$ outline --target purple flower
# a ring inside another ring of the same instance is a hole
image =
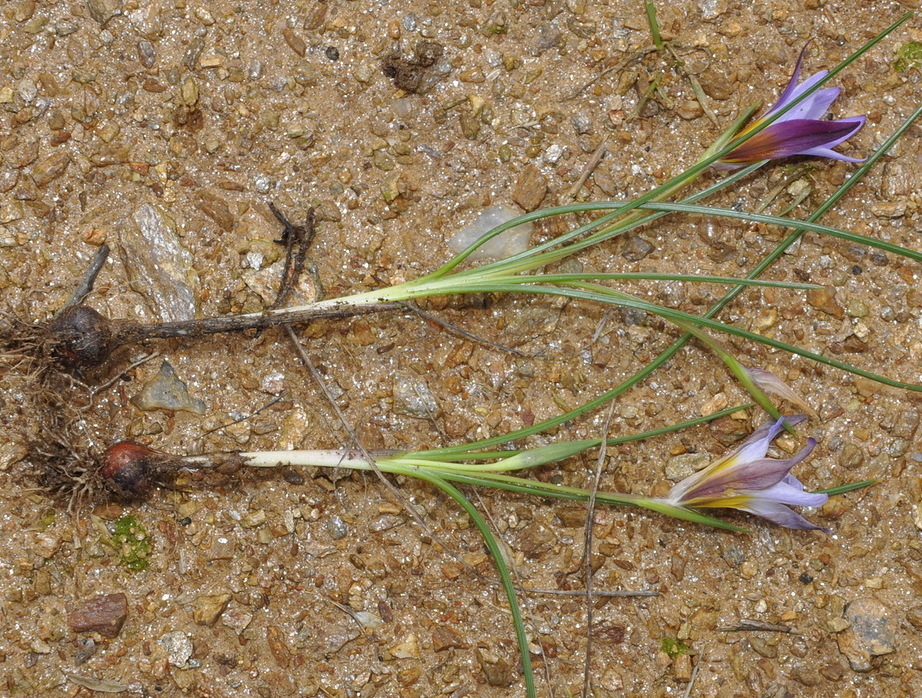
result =
[[[729,153],[718,162],[716,166],[730,169],[765,159],[778,159],[796,155],[814,156],[859,163],[861,160],[841,155],[832,149],[857,133],[865,123],[866,116],[851,117],[847,119],[830,121],[822,118],[840,93],[841,88],[825,88],[818,90],[781,116],[768,126]],[[798,86],[797,82],[807,46],[805,46],[799,57],[792,77],[776,104],[757,120],[738,135],[743,136],[788,105],[826,76],[829,71],[820,71]]]
[[[773,424],[763,425],[731,453],[690,476],[674,486],[664,501],[672,505],[688,508],[732,508],[749,512],[788,528],[806,530],[826,530],[813,524],[789,508],[790,505],[819,507],[827,501],[828,495],[805,492],[802,483],[790,474],[790,470],[810,453],[817,442],[811,438],[802,450],[789,459],[766,458],[770,442],[783,430],[784,424],[795,425],[806,419],[803,415],[782,418]]]

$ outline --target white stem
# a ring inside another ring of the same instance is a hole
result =
[[[341,450],[293,450],[289,451],[270,451],[244,452],[239,454],[247,466],[258,467],[307,466],[333,468],[337,467],[358,470],[372,470],[371,466],[365,458],[358,457],[357,452]],[[375,461],[382,470],[388,470],[389,460],[385,458]]]

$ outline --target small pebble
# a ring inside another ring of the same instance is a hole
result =
[[[215,222],[220,228],[226,232],[231,232],[235,226],[236,220],[230,209],[226,200],[214,191],[208,190],[200,192],[195,202],[196,207]],[[189,99],[193,99],[192,92],[190,89],[189,94]],[[196,94],[194,98],[197,101],[197,94],[197,90],[193,90]]]
[[[915,606],[906,612],[905,616],[910,625],[918,631],[922,631],[922,606]]]
[[[516,209],[504,204],[500,204],[485,209],[479,213],[476,219],[456,233],[448,242],[448,246],[454,253],[459,253],[475,242],[480,237],[491,229],[520,215]],[[527,249],[533,229],[533,223],[524,223],[508,230],[486,242],[474,251],[468,259],[474,261],[501,259],[514,255]]]
[[[32,177],[35,183],[39,188],[44,187],[54,180],[64,174],[71,161],[70,153],[59,151],[37,162],[33,168],[32,173]]]
[[[262,194],[268,194],[273,185],[273,180],[268,176],[260,174],[254,177],[254,187],[257,193]]]
[[[388,649],[389,653],[394,657],[398,659],[418,659],[420,655],[419,652],[419,641],[417,636],[411,633],[405,637],[402,641],[392,646]]]
[[[548,188],[547,179],[536,166],[529,164],[521,172],[514,188],[513,199],[524,211],[529,212],[536,210],[547,194]]]
[[[551,164],[555,164],[566,154],[566,147],[557,144],[553,144],[545,151],[544,158],[545,162]]]
[[[188,664],[193,652],[193,644],[187,635],[181,631],[174,631],[163,635],[157,643],[163,648],[167,655],[168,660],[171,665],[178,668],[184,668]]]
[[[84,637],[76,639],[77,651],[74,659],[74,663],[79,666],[89,660],[96,652],[98,647],[95,641],[90,637]]]
[[[577,113],[571,117],[571,123],[576,133],[581,135],[590,133],[592,130],[592,121],[590,117],[583,113]]]
[[[836,300],[834,290],[825,287],[820,289],[812,289],[807,291],[806,295],[808,303],[815,308],[835,318],[840,319],[845,318],[845,312]]]
[[[105,25],[111,18],[122,13],[122,4],[123,0],[86,0],[86,4],[90,15],[95,21],[101,25]]]
[[[105,637],[111,639],[117,637],[128,614],[127,598],[124,592],[98,596],[71,611],[66,618],[72,631],[77,633],[88,632],[96,632]]]
[[[338,516],[334,515],[327,520],[326,527],[331,536],[335,540],[339,540],[345,537],[348,532],[348,525]]]
[[[463,648],[468,646],[462,635],[450,626],[442,624],[436,626],[432,634],[432,649],[436,652],[440,652],[454,648]]]
[[[187,411],[199,414],[205,414],[206,406],[203,401],[192,397],[188,394],[186,383],[179,379],[169,362],[164,360],[156,377],[146,384],[138,395],[130,401],[139,409],[147,411],[158,409],[177,411]]]
[[[839,650],[848,660],[853,671],[863,673],[870,671],[872,667],[871,658],[895,652],[896,625],[887,606],[873,598],[860,598],[847,604],[842,617],[849,623],[849,627],[837,636]]]
[[[146,40],[143,40],[138,43],[138,52],[142,65],[146,68],[152,68],[156,62],[157,53],[152,43]]]
[[[152,310],[160,315],[162,321],[173,321],[194,319],[196,312],[196,292],[189,280],[195,280],[192,257],[184,247],[177,232],[175,222],[160,209],[150,204],[144,204],[134,211],[133,218],[135,225],[120,226],[118,239],[123,262],[133,289],[144,296]]]
[[[681,118],[685,120],[693,120],[701,117],[704,113],[700,103],[695,99],[690,99],[682,102],[677,106],[676,111]]]
[[[621,253],[622,257],[631,262],[635,262],[640,261],[653,252],[655,248],[651,243],[638,236],[630,236],[625,240],[624,247]]]
[[[425,381],[414,376],[396,376],[394,384],[394,410],[398,413],[418,418],[428,418],[437,416],[440,411],[438,403]]]
[[[707,453],[686,453],[671,457],[667,462],[665,469],[665,475],[670,481],[677,482],[682,480],[696,472],[706,467],[711,461],[711,456]]]
[[[207,595],[203,595],[198,597],[193,604],[192,611],[193,620],[200,625],[213,626],[221,616],[227,607],[232,598],[231,594],[223,593],[225,594]]]
[[[515,680],[515,673],[510,662],[489,651],[477,649],[477,656],[480,666],[488,685],[499,687],[510,687]]]

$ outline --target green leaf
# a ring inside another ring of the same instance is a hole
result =
[[[458,489],[440,477],[430,473],[420,472],[417,477],[433,484],[453,499],[463,508],[474,523],[484,540],[497,568],[503,588],[506,594],[512,616],[520,654],[528,698],[536,698],[537,694],[533,670],[528,645],[528,639],[516,593],[516,589],[498,542],[482,515]]]

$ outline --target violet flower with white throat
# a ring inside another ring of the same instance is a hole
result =
[[[816,445],[816,441],[810,437],[806,446],[789,459],[766,458],[770,444],[784,428],[785,423],[793,426],[807,418],[802,415],[796,415],[763,425],[732,452],[676,484],[662,501],[671,505],[691,509],[716,508],[730,508],[746,511],[788,528],[804,530],[826,530],[812,523],[791,509],[791,505],[817,507],[829,500],[826,494],[805,492],[802,483],[790,473],[791,469],[807,457]]]

